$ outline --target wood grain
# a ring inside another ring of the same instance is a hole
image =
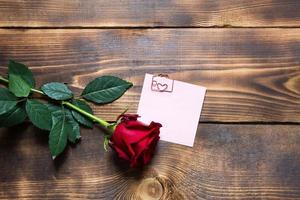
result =
[[[172,78],[204,86],[208,88],[201,119],[201,121],[228,122],[300,122],[300,29],[275,29],[133,29],[97,30],[93,29],[57,30],[48,29],[38,30],[0,30],[0,70],[2,74],[6,72],[8,59],[12,58],[30,66],[36,77],[38,85],[53,81],[66,82],[78,95],[84,86],[94,78],[103,75],[112,74],[133,82],[135,86],[123,97],[109,106],[92,106],[96,114],[108,120],[114,120],[126,107],[130,106],[129,112],[136,112],[145,73],[168,73]]]
[[[143,169],[133,170],[129,169],[117,159],[113,152],[105,152],[102,148],[102,132],[98,129],[83,131],[81,144],[67,148],[66,152],[53,163],[47,146],[47,133],[36,129],[27,123],[13,129],[0,129],[0,199],[107,199],[176,199],[180,200],[187,199],[253,199],[300,199],[300,135],[298,126],[288,125],[244,125],[200,124],[198,130],[194,147],[192,148],[160,141],[155,157],[151,164]]]
[[[213,1],[209,0],[170,0],[166,1],[154,0],[150,1],[144,0],[136,0],[132,1],[126,0],[112,0],[108,1],[90,0],[63,0],[50,0],[46,1],[34,0],[19,0],[15,1],[7,0],[0,0],[0,27],[81,27],[184,27],[199,27],[220,26],[251,27],[272,27],[276,26],[289,27],[299,27],[300,23],[300,5],[298,0],[258,0],[254,1],[240,0]]]

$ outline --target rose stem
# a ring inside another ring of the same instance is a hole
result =
[[[96,122],[102,126],[106,128],[110,125],[109,123],[102,119],[97,117],[96,116],[89,113],[85,111],[71,103],[66,101],[61,101],[62,105],[66,105],[65,106],[78,112],[91,120]],[[31,87],[31,91],[35,93],[42,94],[40,95],[45,95],[42,91],[32,88]],[[9,82],[9,81],[0,75],[0,81],[7,83]]]
[[[62,104],[78,112],[92,120],[96,122],[105,127],[108,127],[109,123],[104,120],[101,119],[83,110],[71,103],[66,101],[62,101]]]

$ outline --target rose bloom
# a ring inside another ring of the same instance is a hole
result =
[[[119,117],[120,123],[117,125],[111,138],[109,144],[114,150],[120,158],[129,162],[130,167],[135,167],[142,166],[148,164],[151,160],[153,156],[157,143],[159,139],[160,129],[163,126],[159,123],[151,122],[149,126],[137,120],[139,116],[135,114],[124,114]]]

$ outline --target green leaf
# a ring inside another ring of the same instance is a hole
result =
[[[0,88],[0,115],[1,115],[8,112],[14,108],[17,104],[17,100],[19,100],[6,88]]]
[[[9,90],[18,97],[26,97],[29,95],[31,88],[34,88],[35,86],[35,81],[32,73],[25,64],[18,63],[10,59],[9,64],[8,74],[9,78]]]
[[[77,121],[83,125],[84,125],[90,128],[93,128],[93,122],[78,112],[74,110],[72,110],[72,114],[73,116]],[[83,110],[91,114],[93,114],[93,112],[89,105],[84,101],[76,99],[77,100],[73,100],[72,103],[73,104]]]
[[[75,141],[81,138],[80,133],[80,127],[78,123],[73,117],[70,111],[68,109],[67,113],[66,113],[70,123],[71,123],[73,128],[72,127],[72,131],[68,134],[68,140],[73,143],[77,142]]]
[[[64,84],[56,82],[51,82],[53,83],[48,83],[42,86],[41,89],[47,96],[53,99],[58,100],[64,100],[71,99],[73,96],[73,94],[71,90]]]
[[[56,104],[47,103],[46,105],[48,109],[51,113],[51,116],[53,112],[58,111],[62,109],[62,107],[60,106],[54,105]]]
[[[49,146],[51,154],[53,159],[61,153],[63,152],[67,144],[67,142],[68,134],[73,131],[72,123],[70,123],[67,116],[65,111],[63,110],[59,110],[52,113],[52,125],[51,130],[49,136]]]
[[[44,104],[36,100],[32,100],[28,99],[26,103],[26,111],[28,115],[29,118],[34,125],[41,129],[50,131],[51,130],[51,126],[52,120],[51,113],[48,108],[46,104]]]
[[[49,143],[50,151],[54,160],[57,155],[58,155],[63,152],[67,144],[67,140],[75,144],[76,140],[80,139],[80,129],[79,125],[75,120],[72,115],[70,111],[62,108],[62,109],[54,111],[52,114],[52,126],[49,137]],[[56,109],[58,107],[51,107]]]
[[[68,134],[68,138],[70,142],[75,143],[76,141],[77,140],[81,138],[80,133],[80,127],[78,123],[73,117],[70,111],[64,108],[65,113],[66,111],[66,115],[68,119],[68,121],[72,124],[73,130],[73,131]],[[48,110],[52,113],[62,110],[62,107],[56,106],[58,105],[51,104],[47,104]]]
[[[128,82],[117,77],[111,76],[104,76],[97,78],[89,83],[84,90],[83,89],[82,95],[84,98],[93,102],[103,104],[112,102],[121,97],[132,85],[132,83]]]
[[[13,109],[6,113],[2,115],[0,115],[0,127],[9,127],[22,123],[26,118],[26,112],[22,105],[18,105],[13,108]]]
[[[27,97],[29,95],[31,88],[21,77],[17,75],[12,74],[10,75],[9,76],[9,90],[14,93],[17,97]]]

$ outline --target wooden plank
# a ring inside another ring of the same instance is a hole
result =
[[[299,87],[300,63],[300,29],[153,29],[138,29],[130,30],[126,29],[100,30],[91,29],[77,30],[54,30],[50,29],[34,30],[13,30],[1,29],[0,34],[0,73],[6,72],[8,59],[13,58],[30,66],[36,76],[38,85],[48,82],[56,81],[68,83],[78,94],[90,80],[96,77],[109,74],[116,75],[133,82],[135,86],[123,97],[114,103],[107,106],[93,106],[96,114],[108,120],[112,120],[128,106],[130,106],[130,112],[136,112],[143,80],[145,73],[168,73],[172,78],[204,86],[208,89],[202,114],[201,121],[235,122],[239,121],[286,122],[300,122],[300,91]]]
[[[249,27],[272,27],[277,26],[290,27],[295,26],[299,27],[300,23],[300,5],[298,0],[259,0],[255,1],[239,0],[214,1],[208,0],[172,0],[166,1],[154,0],[150,1],[144,0],[137,0],[133,1],[125,0],[112,0],[108,1],[88,0],[64,0],[66,1],[54,0],[43,1],[37,0],[16,1],[6,0],[0,0],[0,11],[1,15],[0,22],[0,27],[9,27],[13,26],[24,27],[66,27],[75,27],[142,27],[191,27],[226,26]]]
[[[0,129],[0,199],[135,199],[150,197],[158,200],[162,195],[162,199],[278,199],[300,199],[300,135],[298,126],[288,125],[243,125],[199,124],[198,131],[194,147],[192,148],[160,141],[156,155],[150,165],[142,170],[130,170],[110,151],[105,153],[102,147],[102,132],[96,128],[92,130],[84,130],[82,134],[83,138],[80,144],[68,148],[66,152],[54,162],[51,159],[47,145],[47,134],[34,128],[29,123],[18,127],[10,129]]]

